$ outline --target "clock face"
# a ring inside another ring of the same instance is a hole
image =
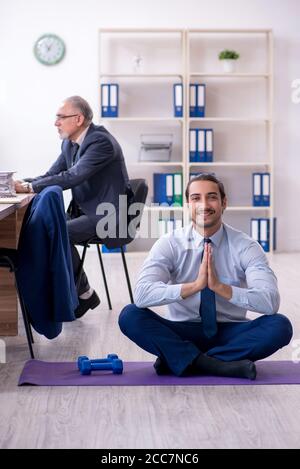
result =
[[[46,34],[38,38],[34,46],[34,53],[37,59],[43,64],[48,65],[52,65],[56,64],[61,61],[64,56],[65,52],[65,46],[63,40],[57,36],[53,34]]]

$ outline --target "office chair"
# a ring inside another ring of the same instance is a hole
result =
[[[137,228],[139,227],[142,216],[144,206],[148,192],[148,187],[145,179],[133,179],[129,181],[134,195],[133,198],[133,203],[138,203],[142,204],[138,215],[137,216],[138,220],[135,224],[135,231],[131,233],[127,238],[122,238],[114,239],[113,246],[115,248],[120,248],[125,275],[131,303],[133,303],[133,295],[127,265],[125,254],[124,246],[132,242],[135,237]],[[112,306],[105,273],[100,247],[103,244],[110,248],[109,240],[105,240],[101,239],[96,236],[82,243],[77,243],[83,246],[83,251],[78,271],[76,284],[77,288],[79,287],[87,249],[91,245],[96,245],[98,254],[99,261],[103,279],[109,309],[112,310]],[[128,221],[130,223],[130,216]]]
[[[19,300],[24,323],[27,340],[28,345],[31,358],[34,359],[34,355],[32,345],[34,342],[30,323],[28,315],[24,301],[22,296],[18,287],[17,279],[15,273],[18,267],[17,250],[15,249],[4,248],[0,248],[0,268],[5,268],[9,269],[9,271],[14,273],[15,277],[15,284],[17,293]]]

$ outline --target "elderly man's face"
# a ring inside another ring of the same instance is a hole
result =
[[[61,139],[76,139],[78,134],[82,131],[82,127],[84,119],[83,115],[76,109],[75,109],[71,103],[65,101],[58,110],[56,114],[55,126],[58,128],[58,132]]]

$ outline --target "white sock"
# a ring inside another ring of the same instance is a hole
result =
[[[92,295],[94,291],[91,287],[90,289],[79,296],[79,298],[84,299],[85,299],[85,300],[90,298]]]

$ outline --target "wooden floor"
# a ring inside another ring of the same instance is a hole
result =
[[[7,364],[0,364],[0,447],[7,448],[187,448],[300,448],[300,386],[197,387],[28,387],[17,387],[18,378],[28,355],[24,334],[21,330],[21,336],[5,340],[7,348]],[[35,352],[39,359],[51,361],[72,361],[82,354],[101,357],[111,352],[117,353],[125,360],[153,360],[152,356],[140,350],[126,339],[118,329],[117,320],[119,312],[129,300],[120,258],[118,254],[105,255],[105,262],[113,303],[113,311],[109,312],[104,294],[100,272],[95,252],[89,252],[87,260],[87,270],[91,284],[101,295],[102,303],[97,309],[86,314],[83,319],[65,325],[62,333],[57,339],[50,341],[36,335]],[[300,254],[276,254],[270,261],[278,277],[282,300],[280,310],[292,320],[294,327],[294,340],[300,340],[300,300],[299,295],[300,273]],[[132,253],[128,255],[128,266],[134,282],[144,256]],[[272,359],[291,359],[294,349],[291,344],[274,355]]]

